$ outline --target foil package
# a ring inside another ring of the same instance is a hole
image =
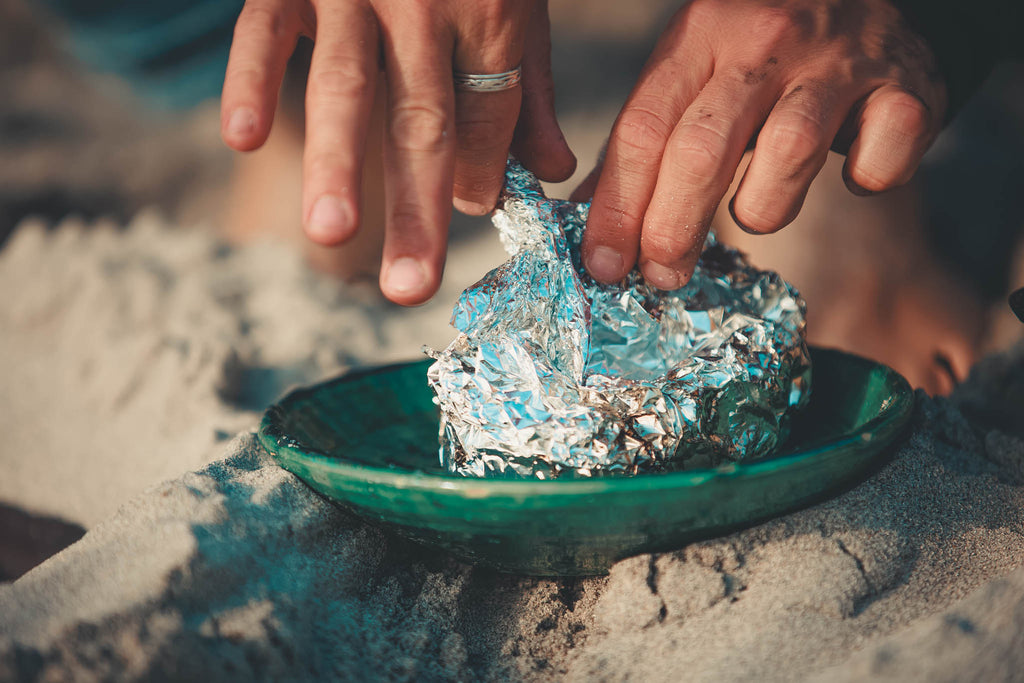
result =
[[[805,302],[777,274],[753,269],[738,252],[709,238],[691,280],[677,291],[665,292],[647,284],[636,269],[619,284],[605,285],[592,280],[582,267],[579,248],[589,205],[546,198],[537,180],[513,160],[508,163],[504,195],[492,219],[511,258],[460,295],[451,320],[460,333],[443,352],[428,352],[435,360],[427,374],[441,412],[440,455],[443,466],[453,473],[476,477],[525,478],[584,477],[633,474],[712,466],[766,456],[786,439],[790,414],[807,402],[810,390],[810,360],[804,337]]]

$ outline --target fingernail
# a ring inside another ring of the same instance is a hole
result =
[[[227,130],[231,137],[240,137],[249,135],[255,130],[256,118],[255,113],[250,107],[240,107],[233,111],[228,121]]]
[[[475,216],[481,216],[490,212],[491,208],[479,203],[454,197],[453,202],[454,208],[464,214]]]
[[[646,280],[660,289],[667,291],[675,290],[682,286],[683,282],[683,276],[679,271],[657,263],[652,261],[648,261],[641,266],[641,270]]]
[[[594,278],[602,282],[611,283],[619,280],[623,277],[624,259],[618,251],[606,246],[597,246],[591,251],[590,256],[587,260],[587,269]]]
[[[397,294],[418,293],[422,290],[426,283],[426,273],[421,263],[412,257],[402,257],[395,260],[388,268],[384,282],[389,293]]]
[[[340,198],[325,194],[316,201],[310,213],[307,229],[307,234],[316,241],[327,243],[338,242],[348,237],[353,227],[351,213],[346,205]]]
[[[743,224],[738,218],[735,211],[735,196],[728,202],[728,209],[732,219],[739,228],[746,233],[752,235],[761,235],[762,233],[756,231]]]

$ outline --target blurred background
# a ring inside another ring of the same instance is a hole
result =
[[[301,126],[286,123],[301,121],[301,78],[290,77],[282,107],[287,110],[265,150],[245,156],[232,155],[219,140],[217,98],[240,0],[188,0],[164,5],[111,0],[52,0],[30,4],[24,0],[0,0],[0,245],[26,216],[36,216],[51,226],[67,216],[124,223],[144,207],[155,207],[175,225],[214,231],[237,242],[266,236],[302,244],[297,213]],[[929,249],[954,278],[993,311],[986,310],[983,349],[1005,345],[1017,331],[1000,300],[1007,289],[1021,280],[1016,268],[1024,149],[1024,97],[1019,67],[1005,67],[973,101],[929,156],[914,193],[921,201],[920,217]],[[565,196],[591,168],[620,108],[654,43],[679,1],[552,0],[553,60],[560,119],[580,163],[575,177],[552,192]],[[865,219],[864,201],[854,203],[827,185],[811,192],[827,199],[828,213],[812,220],[831,240],[844,230],[828,226]],[[804,250],[803,219],[785,243],[765,248],[738,234],[733,240],[769,267],[780,267],[771,252]],[[347,274],[344,256],[301,245],[313,263]],[[819,286],[800,282],[817,279],[797,270],[786,274],[811,298]],[[456,239],[471,221],[455,219]],[[881,199],[879,213],[894,213]],[[719,220],[730,239],[729,220]]]
[[[146,3],[68,0],[29,4],[23,0],[0,0],[0,73],[4,95],[0,115],[0,236],[6,237],[21,218],[34,214],[51,222],[72,213],[87,219],[103,216],[124,222],[142,207],[155,206],[175,221],[189,226],[203,221],[219,228],[234,160],[219,138],[218,98],[234,20],[243,2],[194,1],[169,4],[165,11]],[[568,189],[589,170],[617,112],[674,4],[665,0],[648,0],[643,7],[626,8],[615,2],[586,3],[556,0],[551,6],[555,31],[555,76],[559,84],[559,107],[581,162],[575,179],[565,184]],[[302,93],[292,93],[294,108]]]

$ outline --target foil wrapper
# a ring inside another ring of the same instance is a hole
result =
[[[789,414],[806,403],[810,389],[810,360],[804,337],[805,305],[795,290],[774,273],[755,269],[736,251],[709,238],[691,280],[679,290],[665,292],[646,284],[637,269],[615,286],[591,280],[581,265],[579,246],[590,205],[546,198],[536,178],[510,159],[502,200],[492,219],[511,258],[461,294],[451,320],[460,333],[443,352],[427,351],[435,360],[427,374],[441,412],[440,449],[441,464],[453,473],[478,477],[517,478],[593,477],[711,466],[765,457],[787,438]]]

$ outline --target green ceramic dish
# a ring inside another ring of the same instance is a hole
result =
[[[913,395],[905,379],[887,367],[837,351],[815,349],[812,401],[794,422],[791,438],[777,456],[753,463],[703,470],[590,480],[496,481],[449,476],[439,467],[437,455],[438,414],[424,376],[430,360],[355,371],[331,381],[292,392],[266,412],[259,431],[260,441],[279,463],[329,499],[360,516],[412,538],[447,550],[462,559],[511,572],[538,575],[589,575],[605,573],[613,562],[638,553],[676,549],[692,541],[723,534],[808,505],[860,482],[886,456],[887,446],[898,436],[912,413]]]

